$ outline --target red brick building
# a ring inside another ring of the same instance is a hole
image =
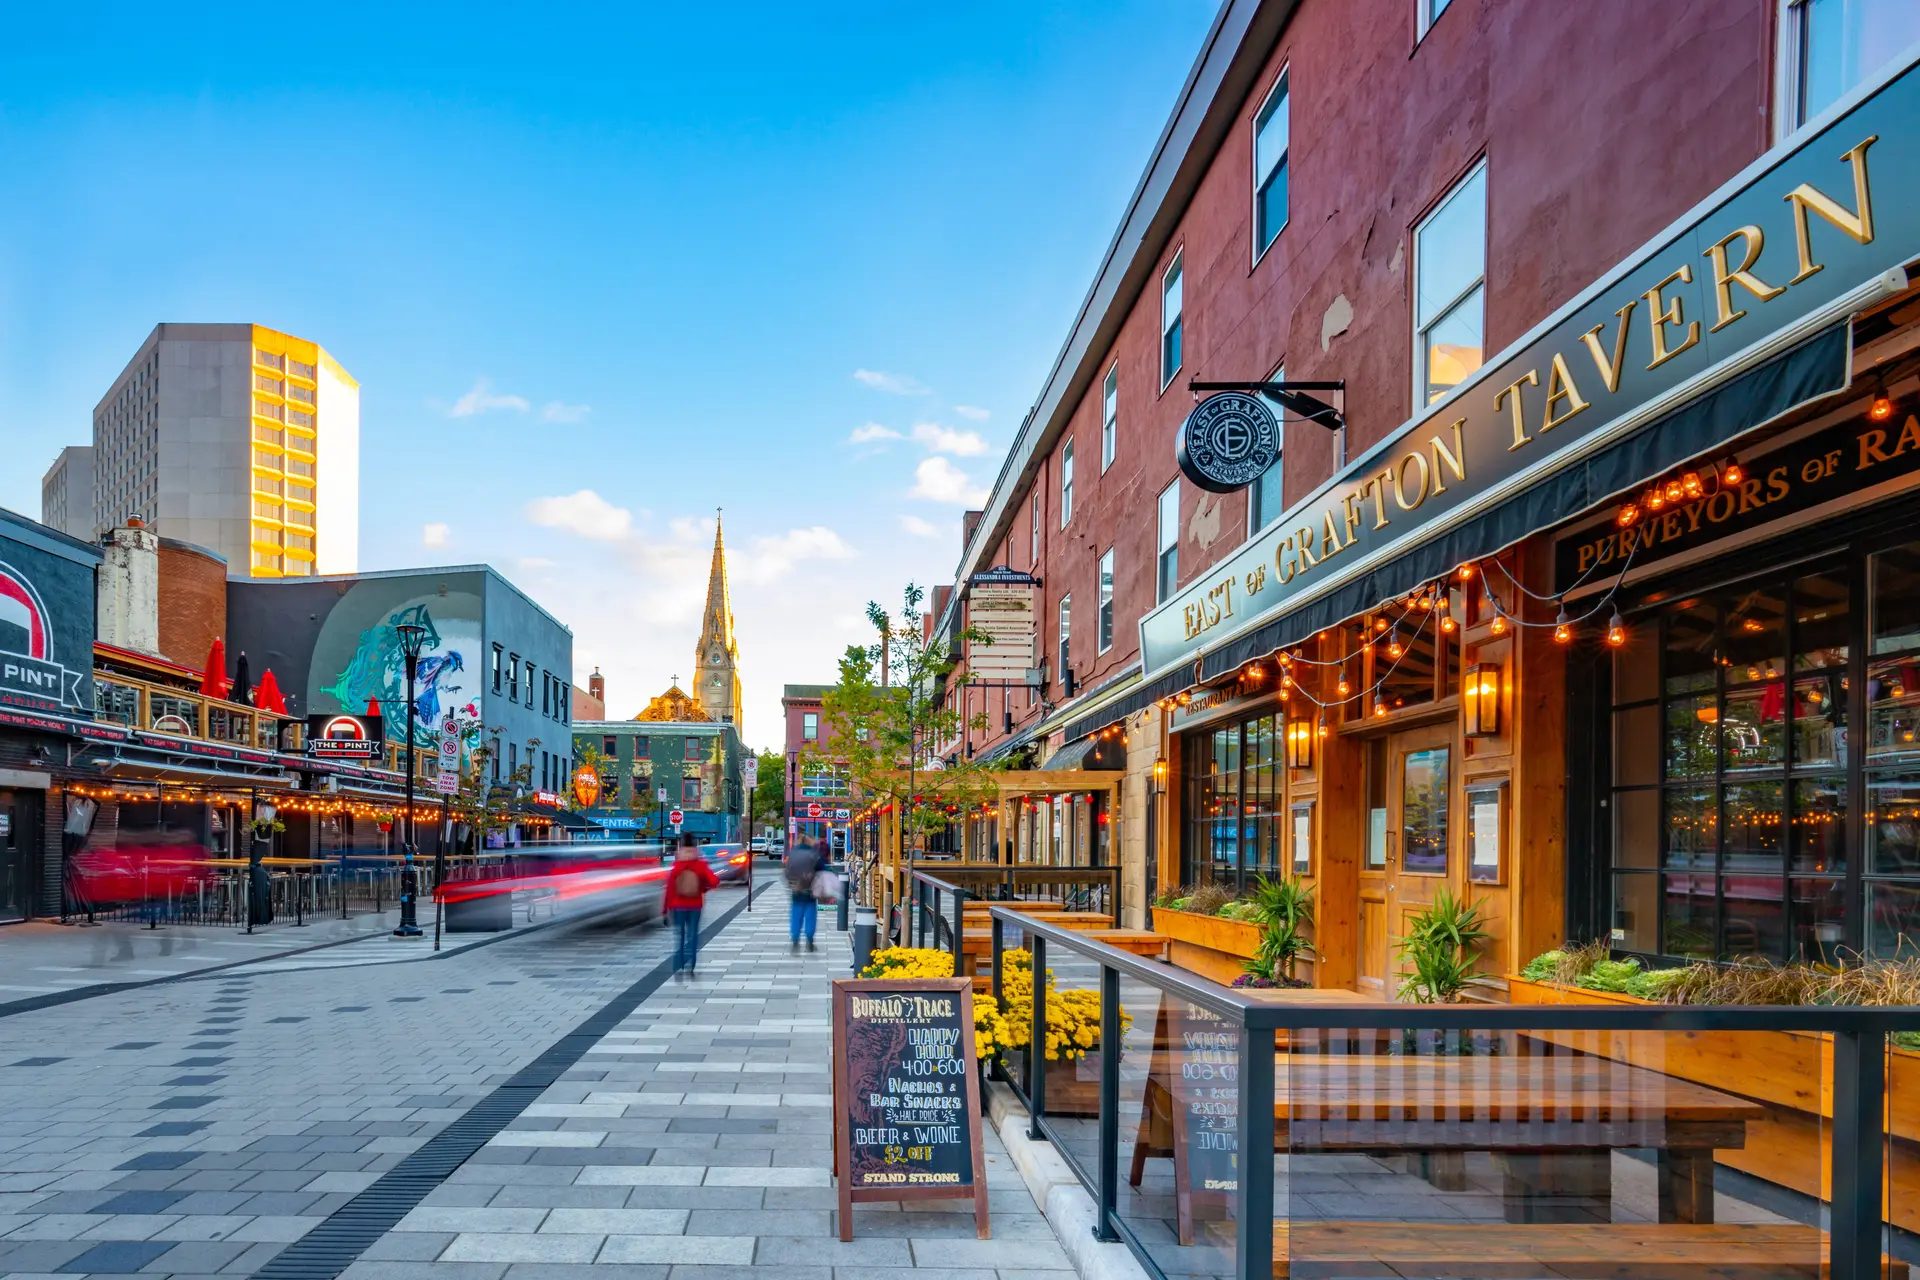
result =
[[[830,685],[784,685],[782,700],[785,729],[784,758],[787,805],[786,836],[791,846],[794,842],[827,840],[832,829],[845,830],[850,823],[850,788],[844,772],[821,764],[822,754],[831,752],[832,733],[824,712],[823,699]]]
[[[1129,772],[1119,822],[1129,924],[1157,885],[1294,868],[1290,840],[1322,890],[1323,978],[1378,983],[1400,921],[1442,884],[1470,887],[1465,815],[1475,787],[1501,786],[1508,833],[1525,829],[1526,849],[1483,887],[1502,965],[1559,941],[1572,924],[1616,923],[1631,951],[1688,955],[1686,911],[1711,912],[1709,953],[1729,947],[1728,850],[1719,847],[1707,906],[1687,884],[1620,879],[1632,858],[1595,830],[1607,798],[1568,790],[1596,709],[1568,703],[1605,654],[1554,643],[1552,620],[1594,589],[1555,578],[1556,538],[1662,475],[1765,425],[1770,439],[1810,422],[1808,413],[1723,422],[1709,449],[1650,449],[1643,470],[1593,472],[1576,497],[1527,485],[1573,464],[1558,456],[1481,492],[1492,461],[1449,470],[1446,451],[1491,442],[1508,415],[1536,450],[1559,449],[1594,393],[1643,397],[1574,454],[1638,430],[1651,409],[1674,410],[1805,335],[1793,325],[1852,321],[1855,370],[1878,366],[1884,386],[1908,377],[1905,314],[1877,293],[1847,310],[1834,296],[1882,277],[1828,271],[1812,320],[1784,302],[1816,257],[1865,245],[1875,268],[1910,258],[1905,230],[1860,233],[1855,183],[1864,163],[1828,124],[1860,117],[1905,69],[1885,61],[1920,38],[1920,9],[1796,0],[1623,0],[1592,6],[1493,0],[1229,0],[1219,11],[1119,228],[967,542],[937,627],[973,622],[974,578],[999,565],[1035,576],[1031,673],[951,690],[987,722],[955,748],[990,755],[1026,750],[1039,767],[1122,733]],[[1174,440],[1199,398],[1188,384],[1282,381],[1344,384],[1320,395],[1345,418],[1338,431],[1283,411],[1280,462],[1242,491],[1208,493],[1180,474]],[[1401,824],[1408,760],[1443,767],[1438,794],[1452,811],[1434,878],[1383,897],[1376,827]],[[1449,631],[1425,639],[1432,687],[1403,694],[1384,659],[1349,651],[1360,627],[1398,628],[1417,600],[1447,606]],[[1855,868],[1837,892],[1843,924],[1758,926],[1765,949],[1784,952],[1827,930],[1867,944],[1880,893]],[[1279,655],[1297,658],[1320,749],[1313,763],[1282,767],[1272,755],[1300,715],[1278,696]],[[1463,672],[1490,667],[1506,718],[1494,734],[1463,728]],[[1592,340],[1566,334],[1564,362],[1488,381],[1614,293]],[[1636,570],[1611,582],[1605,602],[1660,629],[1671,625],[1650,602],[1671,587]],[[1438,586],[1455,565],[1503,574],[1492,592]],[[1745,222],[1721,223],[1772,175],[1788,175]],[[1640,368],[1685,382],[1634,391]],[[1494,533],[1473,523],[1475,501],[1506,520]],[[1409,578],[1410,553],[1421,549],[1440,566]],[[1238,815],[1229,837],[1195,807]],[[1473,416],[1465,446],[1445,420]],[[1173,636],[1143,658],[1143,633]],[[1671,258],[1672,280],[1640,275]],[[1859,334],[1899,333],[1869,351]],[[1234,774],[1231,798],[1207,778]],[[1874,156],[1874,183],[1896,163]]]

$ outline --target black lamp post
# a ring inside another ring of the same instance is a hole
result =
[[[426,637],[426,627],[412,623],[402,623],[395,626],[405,664],[406,706],[405,800],[404,857],[401,890],[401,920],[393,936],[411,938],[425,936],[417,921],[417,875],[414,812],[415,786],[415,684],[418,660]]]

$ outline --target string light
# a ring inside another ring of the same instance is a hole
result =
[[[1628,502],[1621,507],[1616,515],[1616,522],[1619,527],[1625,528],[1630,527],[1638,521],[1640,514],[1640,509],[1636,502]]]
[[[1390,631],[1386,650],[1388,658],[1397,660],[1401,657],[1405,650],[1399,639],[1397,624]]]
[[[1746,474],[1736,458],[1729,456],[1722,465],[1720,474],[1722,483],[1726,485],[1737,485],[1743,482]]]
[[[1456,571],[1458,579],[1463,582],[1471,581],[1474,575],[1474,568],[1471,563],[1460,565]]]
[[[1625,643],[1626,635],[1624,623],[1616,607],[1611,613],[1605,634],[1605,641],[1610,647],[1619,648]]]
[[[1663,489],[1656,485],[1652,490],[1648,491],[1643,500],[1644,504],[1648,510],[1656,512],[1665,508],[1666,500]]]
[[[1498,601],[1490,592],[1488,600],[1493,613],[1489,626],[1490,633],[1496,636],[1503,636],[1507,634],[1508,628],[1507,618]]]
[[[1556,642],[1564,645],[1570,642],[1572,638],[1571,622],[1563,606],[1558,612],[1553,633],[1553,637]]]

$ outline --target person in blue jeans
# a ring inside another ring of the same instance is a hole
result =
[[[718,884],[718,879],[689,837],[682,845],[668,871],[664,905],[675,932],[673,972],[683,980],[693,978],[697,961],[700,921],[706,893]]]
[[[803,936],[809,953],[817,949],[814,942],[818,912],[818,902],[814,892],[815,879],[823,865],[818,846],[812,843],[794,848],[788,855],[784,876],[791,894],[790,911],[790,952],[798,952]]]

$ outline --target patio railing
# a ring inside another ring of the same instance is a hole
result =
[[[1232,990],[1005,907],[993,907],[993,988],[1026,1047],[1003,1055],[1009,1083],[1029,1108],[1031,1136],[1052,1142],[1095,1200],[1098,1236],[1125,1242],[1153,1276],[1181,1276],[1707,1276],[1906,1277],[1920,1258],[1920,1127],[1907,1100],[1920,1086],[1920,1057],[1889,1040],[1920,1029],[1920,1008],[1436,1005],[1367,1004],[1344,992]]]
[[[907,929],[914,945],[952,951],[956,974],[967,973],[964,951],[967,903],[1014,900],[1057,902],[1063,910],[1112,913],[1118,898],[1118,868],[1110,866],[1082,867],[981,867],[937,863],[929,871],[924,864],[910,864]]]

